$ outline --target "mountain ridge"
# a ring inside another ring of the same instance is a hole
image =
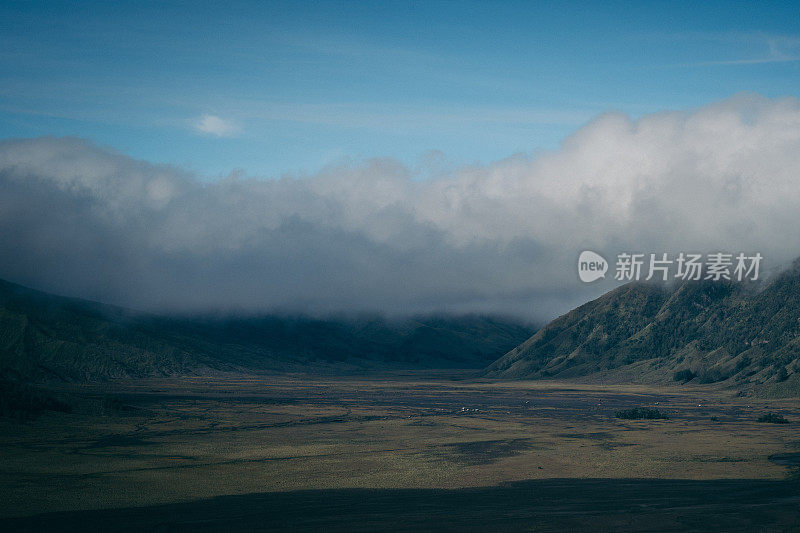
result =
[[[379,317],[325,319],[302,316],[267,315],[242,317],[170,317],[144,313],[90,301],[57,296],[0,280],[0,379],[19,381],[88,381],[108,378],[187,374],[219,371],[274,372],[311,370],[341,372],[386,368],[481,368],[529,336],[535,328],[507,318],[476,315],[449,316],[441,315],[419,316],[393,322]]]
[[[699,383],[721,383],[742,388],[764,386],[793,395],[800,394],[800,261],[795,261],[789,269],[765,282],[740,283],[727,281],[682,282],[674,285],[640,282],[626,284],[576,308],[549,323],[524,342],[487,367],[483,374],[488,377],[517,379],[526,378],[571,378],[633,369],[646,381],[689,381]]]

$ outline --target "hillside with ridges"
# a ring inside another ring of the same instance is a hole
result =
[[[791,268],[766,283],[686,282],[670,286],[660,284],[632,283],[618,288],[554,320],[530,338],[488,367],[486,376],[505,378],[573,377],[600,374],[627,380],[656,381],[690,381],[696,383],[722,383],[743,388],[765,386],[774,391],[793,395],[800,393],[800,263],[796,262]]]
[[[424,316],[392,321],[378,317],[359,317],[322,319],[300,316],[208,317],[167,317],[140,313],[87,301],[51,295],[0,280],[0,379],[19,381],[82,381],[124,377],[190,374],[218,371],[266,372],[305,371],[347,372],[362,370],[416,368],[481,368],[529,336],[533,330],[531,326],[515,320],[486,316]]]

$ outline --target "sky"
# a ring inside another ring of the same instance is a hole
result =
[[[261,177],[309,173],[350,158],[392,157],[414,166],[431,151],[441,151],[452,164],[488,163],[516,153],[556,148],[564,137],[600,113],[612,110],[637,116],[656,111],[697,107],[745,90],[772,97],[796,93],[800,71],[797,3],[787,2],[594,2],[36,2],[9,2],[0,5],[0,137],[76,135],[149,161],[186,166],[205,178],[224,176],[236,168]]]
[[[573,263],[583,248],[612,255],[621,251],[762,251],[775,266],[800,255],[795,216],[798,195],[800,28],[797,3],[785,2],[251,2],[3,2],[0,6],[0,238],[0,277],[51,291],[154,311],[262,311],[497,312],[547,319],[610,288],[609,283],[579,284]]]

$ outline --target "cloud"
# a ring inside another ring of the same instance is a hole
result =
[[[800,38],[793,35],[772,34],[761,32],[716,32],[712,33],[698,32],[689,32],[671,36],[674,38],[721,42],[736,45],[747,45],[754,50],[752,57],[723,60],[715,60],[701,61],[680,65],[686,67],[754,65],[776,63],[790,63],[800,61]]]
[[[698,109],[651,114],[635,120],[618,113],[600,115],[565,139],[558,150],[532,156],[519,155],[487,165],[466,166],[425,181],[414,179],[417,171],[390,159],[372,159],[329,167],[312,176],[267,180],[235,175],[209,184],[178,168],[149,164],[75,138],[38,138],[0,141],[0,277],[48,290],[149,310],[182,312],[217,311],[387,312],[466,311],[513,313],[541,319],[555,315],[612,287],[612,276],[588,286],[578,280],[576,265],[579,252],[589,248],[611,259],[619,252],[762,252],[767,267],[783,264],[800,254],[800,227],[797,223],[800,188],[800,106],[794,98],[771,99],[745,94]]]
[[[220,137],[229,137],[234,135],[238,130],[237,125],[231,121],[223,119],[217,116],[206,114],[197,119],[193,125],[194,129],[202,133]]]
[[[774,63],[781,63],[796,62],[800,61],[800,56],[770,55],[771,56],[757,58],[747,59],[726,60],[698,62],[686,66],[706,66],[729,65],[752,65]]]

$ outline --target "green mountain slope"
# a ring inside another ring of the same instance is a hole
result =
[[[558,318],[487,368],[486,375],[507,378],[570,377],[612,371],[619,375],[651,381],[677,380],[699,382],[725,382],[739,386],[770,384],[775,389],[795,394],[800,388],[800,261],[765,285],[742,284],[727,282],[688,282],[671,287],[656,284],[634,283],[623,286]]]
[[[159,374],[164,375],[186,371],[190,368],[201,366],[205,361],[202,353],[191,354],[178,345],[131,327],[136,318],[125,310],[84,301],[53,296],[6,282],[0,280],[0,378],[17,380],[80,380],[104,377]]]
[[[398,321],[389,321],[378,317],[322,320],[306,317],[269,316],[242,318],[174,318],[140,314],[123,309],[75,299],[58,297],[0,280],[0,379],[23,381],[67,380],[79,381],[128,376],[169,375],[224,370],[261,371],[302,371],[323,368],[328,371],[349,371],[367,368],[481,368],[529,336],[533,330],[529,325],[501,318],[480,316],[428,316]]]

